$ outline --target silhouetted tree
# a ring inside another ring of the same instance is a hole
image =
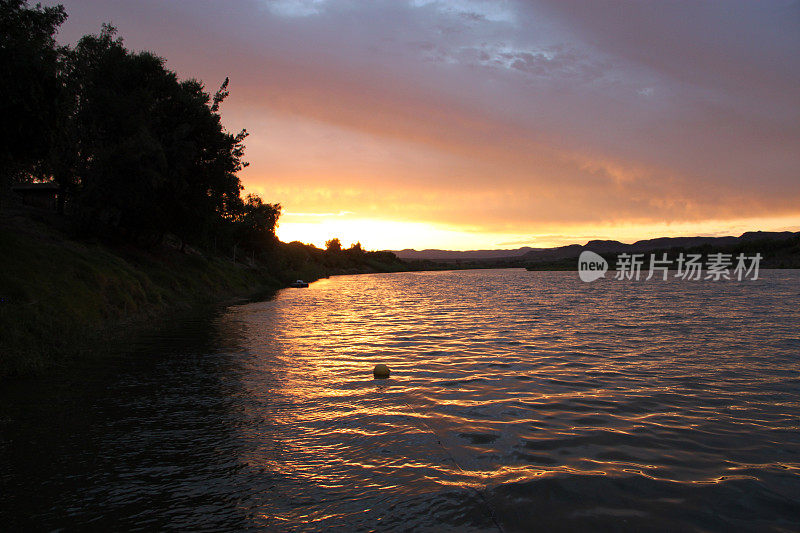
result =
[[[350,246],[347,251],[352,255],[359,256],[364,254],[365,253],[360,242],[356,242]]]
[[[326,241],[325,246],[326,244],[326,251],[335,253],[342,251],[341,241],[337,238],[333,238]]]
[[[214,242],[224,248],[243,246],[253,253],[269,250],[276,243],[275,230],[281,206],[267,203],[254,194],[242,200],[238,172],[248,165],[243,161],[246,130],[231,135],[222,125],[219,108],[229,94],[227,77],[212,97],[197,79],[181,80],[165,66],[163,59],[149,52],[127,51],[113,26],[105,24],[99,34],[83,36],[73,49],[57,47],[53,35],[66,17],[63,7],[29,8],[24,0],[0,0],[0,59],[5,143],[0,148],[0,178],[40,175],[53,177],[73,199],[73,212],[86,230],[147,243],[159,242],[165,233],[174,233],[183,243]],[[336,238],[336,251],[342,250]]]
[[[240,215],[244,206],[240,196],[241,185],[236,173],[247,165],[243,160],[245,130],[234,136],[223,129],[217,109],[227,93],[224,89],[228,83],[227,78],[222,88],[215,95],[211,106],[209,96],[197,80],[189,80],[181,83],[173,98],[167,102],[160,137],[167,152],[170,165],[166,196],[172,207],[168,212],[170,216],[166,226],[182,239],[196,241],[216,231],[218,220],[233,219]]]
[[[100,34],[84,36],[69,54],[68,85],[73,94],[72,128],[74,142],[66,144],[62,161],[76,160],[71,164],[62,164],[62,168],[72,167],[73,171],[56,175],[63,185],[76,191],[81,217],[93,228],[98,223],[119,233],[147,240],[158,240],[166,232],[175,233],[183,242],[200,240],[210,234],[221,235],[219,225],[239,217],[243,202],[240,197],[241,185],[236,173],[247,165],[243,161],[245,130],[234,136],[224,130],[217,110],[227,94],[228,79],[212,98],[197,80],[179,81],[175,73],[164,68],[164,60],[148,52],[133,53],[125,49],[112,26],[104,25]]]
[[[163,231],[166,215],[157,197],[164,192],[169,164],[164,148],[158,137],[157,123],[161,118],[160,103],[173,91],[177,81],[175,75],[165,70],[161,59],[147,52],[132,54],[123,47],[121,39],[114,39],[115,29],[105,24],[100,35],[86,35],[69,55],[69,88],[74,91],[72,120],[76,134],[73,145],[64,147],[75,160],[74,175],[69,177],[70,182],[63,185],[77,189],[81,216],[93,227],[98,223],[138,236],[152,237]],[[63,174],[58,179],[68,179]]]
[[[280,204],[265,204],[260,197],[253,194],[249,194],[243,204],[241,214],[237,217],[238,235],[237,241],[240,242],[251,250],[267,250],[275,244],[275,230],[281,208]]]
[[[63,6],[29,8],[25,0],[0,0],[0,108],[3,124],[0,132],[0,189],[11,180],[27,179],[32,175],[42,176],[48,174],[49,155],[59,120],[62,84],[59,78],[59,59],[61,52],[54,39],[54,34],[67,17]]]

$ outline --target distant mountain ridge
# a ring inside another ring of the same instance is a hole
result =
[[[763,240],[785,240],[796,236],[800,236],[800,232],[792,232],[788,231],[778,232],[750,231],[739,236],[707,237],[700,236],[690,237],[662,237],[637,241],[629,244],[614,240],[591,240],[584,245],[574,244],[550,248],[541,248],[523,247],[518,249],[457,251],[433,249],[420,250],[408,249],[392,252],[404,260],[458,261],[502,260],[520,260],[532,263],[577,257],[582,251],[589,250],[598,253],[640,253],[656,250],[664,250],[674,248],[689,248],[701,246],[721,247],[732,246],[745,242]]]
[[[628,244],[612,240],[593,240],[583,246],[576,244],[540,250],[534,250],[523,255],[522,259],[532,262],[548,261],[576,257],[584,250],[588,250],[598,253],[641,253],[656,250],[665,250],[675,248],[690,248],[702,246],[719,247],[728,247],[750,241],[784,240],[800,235],[800,232],[771,232],[756,231],[745,233],[738,237],[729,236],[719,237],[663,237],[638,241]]]

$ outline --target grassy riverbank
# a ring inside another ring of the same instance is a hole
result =
[[[355,246],[349,249],[322,250],[306,244],[277,242],[269,253],[253,254],[239,253],[237,260],[189,248],[182,252],[177,245],[163,244],[157,247],[143,248],[128,244],[113,245],[96,240],[79,240],[71,237],[69,221],[52,213],[16,211],[0,211],[0,361],[0,378],[36,374],[69,364],[85,355],[97,354],[97,347],[107,340],[125,338],[152,327],[168,313],[231,299],[269,294],[296,279],[311,281],[331,275],[407,270],[409,266],[389,252],[370,252]]]
[[[65,364],[96,348],[104,339],[120,337],[151,324],[166,313],[200,304],[282,287],[283,281],[265,267],[232,262],[221,258],[182,253],[168,247],[146,250],[129,247],[115,247],[70,239],[55,229],[25,218],[6,218],[0,226],[0,320],[0,377],[32,374]]]

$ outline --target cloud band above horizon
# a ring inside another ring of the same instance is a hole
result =
[[[764,2],[686,3],[561,0],[528,2],[426,1],[251,0],[226,3],[183,1],[63,2],[70,16],[59,38],[68,43],[110,21],[116,25],[129,48],[153,50],[183,77],[198,77],[212,89],[227,76],[231,76],[231,95],[221,111],[230,130],[249,129],[247,159],[252,163],[241,176],[246,188],[286,207],[280,231],[302,224],[318,243],[336,230],[370,233],[368,220],[394,225],[402,244],[369,242],[373,248],[405,247],[416,238],[439,247],[474,247],[497,247],[503,241],[566,233],[616,238],[623,234],[644,239],[656,230],[715,233],[752,221],[763,226],[744,229],[800,229],[800,3],[784,1]],[[300,214],[324,214],[310,222]]]

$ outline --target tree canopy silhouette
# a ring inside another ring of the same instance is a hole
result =
[[[54,180],[70,202],[69,211],[84,231],[142,243],[157,243],[169,232],[185,243],[237,246],[265,249],[272,245],[281,206],[264,202],[256,196],[241,199],[242,186],[237,173],[248,164],[243,159],[247,132],[229,133],[222,125],[219,109],[230,91],[227,77],[212,97],[197,79],[180,80],[155,53],[128,51],[112,25],[103,25],[100,34],[83,36],[73,48],[57,46],[53,36],[67,17],[63,7],[29,7],[25,0],[0,0],[0,64],[7,75],[0,77],[3,91],[2,112],[8,124],[0,151],[0,185],[37,178]]]
[[[333,238],[325,242],[326,250],[333,253],[340,252],[342,248],[340,240],[337,238]]]
[[[47,162],[53,138],[57,131],[59,107],[63,87],[59,78],[59,61],[61,50],[56,44],[54,37],[58,27],[67,17],[63,6],[29,8],[24,0],[0,0],[0,95],[0,114],[3,118],[3,126],[0,130],[0,190],[12,181],[25,180],[32,176],[47,174],[48,170]]]
[[[245,203],[240,198],[241,185],[236,173],[247,164],[243,161],[245,131],[233,135],[223,128],[218,110],[227,93],[228,79],[212,99],[198,80],[179,81],[175,73],[165,68],[163,59],[148,52],[133,53],[125,49],[114,28],[106,24],[100,34],[84,36],[66,58],[68,84],[72,93],[74,107],[70,115],[73,143],[67,143],[66,160],[74,160],[74,172],[57,175],[65,189],[76,190],[81,218],[92,224],[100,223],[140,238],[159,238],[165,232],[173,233],[184,241],[196,242],[219,230],[221,223],[243,220]]]

